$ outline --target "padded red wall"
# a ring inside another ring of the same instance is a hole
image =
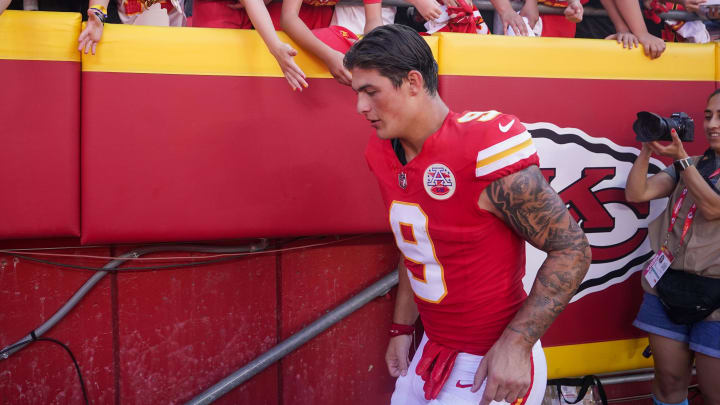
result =
[[[0,59],[0,146],[0,189],[2,193],[0,200],[0,239],[79,236],[79,166],[80,62],[8,60]]]
[[[46,334],[67,344],[76,356],[82,370],[91,403],[105,404],[146,403],[178,404],[186,402],[380,278],[396,266],[398,255],[389,235],[365,235],[339,243],[333,238],[307,239],[285,247],[298,250],[254,255],[223,263],[183,269],[118,273],[104,278],[68,316]],[[389,295],[373,301],[244,384],[217,400],[217,404],[305,404],[344,403],[354,405],[388,402],[394,383],[383,363],[394,299]],[[10,345],[46,320],[93,274],[89,271],[69,270],[0,254],[0,347]],[[0,363],[0,403],[76,404],[82,401],[78,379],[69,357],[59,346],[38,341]],[[106,256],[123,254],[133,246],[113,248],[76,249],[47,252]],[[49,260],[100,268],[106,260],[43,257]],[[39,247],[41,242],[5,242],[3,248]],[[188,253],[169,252],[146,256],[191,257]],[[127,262],[125,268],[169,262]],[[297,246],[310,244],[328,245],[301,249]]]
[[[387,228],[377,186],[365,163],[363,152],[372,129],[355,110],[352,90],[329,79],[312,79],[312,86],[301,93],[289,91],[285,78],[201,76],[83,72],[82,199],[82,243],[192,240],[246,237],[376,232]],[[110,124],[104,117],[106,110],[117,114]]]

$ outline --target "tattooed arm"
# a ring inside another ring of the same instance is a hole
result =
[[[481,402],[486,405],[492,400],[500,401],[505,400],[511,404],[526,393],[530,385],[530,357],[532,348],[573,296],[584,277],[590,264],[591,254],[588,241],[578,225],[568,212],[563,202],[545,180],[537,166],[532,166],[495,181],[483,191],[478,203],[480,207],[489,211],[501,219],[518,234],[534,246],[546,252],[547,257],[539,270],[529,296],[497,341],[482,360],[475,377],[473,392],[477,391],[486,377],[487,383]]]

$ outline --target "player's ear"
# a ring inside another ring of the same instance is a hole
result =
[[[419,71],[415,70],[411,70],[408,74],[406,79],[409,86],[409,90],[411,95],[415,95],[420,93],[420,92],[424,91],[424,81],[422,75]]]

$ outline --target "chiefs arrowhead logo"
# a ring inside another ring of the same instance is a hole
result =
[[[647,227],[650,221],[664,210],[667,200],[656,200],[646,203],[636,204],[625,201],[624,190],[628,173],[639,152],[637,148],[620,146],[605,138],[594,138],[578,129],[570,128],[561,128],[549,123],[524,124],[532,135],[540,158],[540,168],[545,177],[565,203],[570,213],[585,232],[592,247],[592,264],[573,301],[593,292],[599,291],[625,280],[634,272],[639,271],[652,254],[649,244]],[[527,244],[527,274],[524,280],[527,290],[546,254]],[[665,166],[659,161],[652,158],[649,173],[657,173]]]

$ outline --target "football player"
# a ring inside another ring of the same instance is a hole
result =
[[[406,26],[387,25],[376,28],[355,44],[345,56],[344,65],[352,74],[352,88],[357,92],[357,109],[376,131],[366,150],[367,161],[378,181],[398,248],[402,251],[400,278],[386,359],[390,374],[398,377],[391,404],[487,404],[493,402],[540,404],[546,383],[546,366],[539,340],[554,318],[563,310],[582,281],[591,261],[589,242],[556,193],[551,189],[538,168],[538,157],[531,136],[517,117],[495,111],[457,113],[450,110],[437,93],[438,68],[428,45],[418,34]],[[548,253],[528,296],[523,289],[526,241]],[[419,314],[426,332],[411,363],[408,358],[414,324]]]

